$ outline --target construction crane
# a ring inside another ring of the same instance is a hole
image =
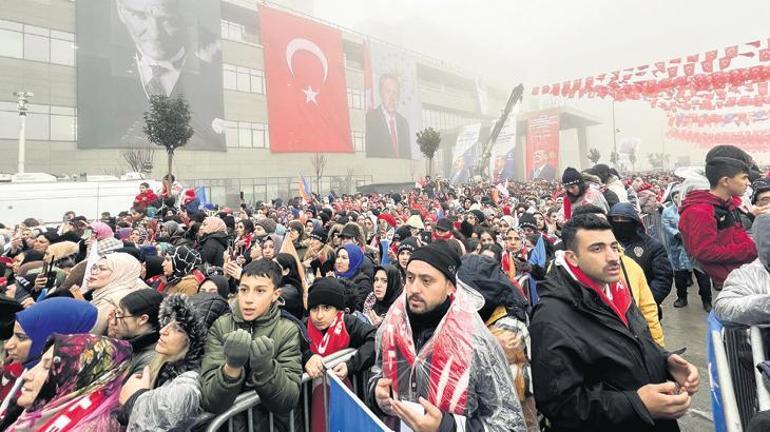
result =
[[[519,84],[512,91],[501,115],[490,132],[488,139],[483,145],[478,164],[474,167],[473,176],[490,177],[488,172],[492,150],[502,129],[511,113],[515,105],[523,100],[523,96],[524,88],[523,84]]]

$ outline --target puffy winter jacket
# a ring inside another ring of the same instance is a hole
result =
[[[559,264],[549,274],[548,278],[539,284],[540,301],[534,309],[530,332],[532,343],[532,363],[535,399],[539,410],[551,421],[553,431],[602,431],[645,432],[679,431],[676,420],[654,420],[637,393],[638,389],[648,384],[664,383],[669,380],[667,368],[667,354],[653,340],[645,320],[636,305],[632,304],[626,311],[627,327],[595,292],[582,286]]]
[[[757,258],[757,252],[753,241],[740,223],[739,211],[740,199],[736,197],[726,202],[707,191],[695,190],[687,194],[681,205],[679,227],[685,248],[709,276],[719,285],[723,283],[730,271]]]
[[[679,225],[680,216],[678,212],[678,208],[673,204],[668,206],[663,210],[661,220],[662,230],[664,243],[668,252],[669,259],[672,265],[674,271],[692,271],[692,259],[688,254],[684,247],[678,225]]]
[[[656,343],[663,347],[665,343],[663,329],[659,320],[658,307],[653,294],[648,284],[642,268],[631,258],[624,255],[622,258],[622,264],[625,270],[633,297],[639,309],[647,322],[651,334]]]
[[[752,262],[732,271],[726,279],[722,290],[714,301],[714,311],[717,318],[724,323],[750,326],[770,323],[770,272],[768,268],[768,258],[770,258],[770,216],[759,216],[754,223],[754,236],[759,254],[759,258]]]
[[[644,274],[657,304],[661,304],[670,293],[673,281],[673,271],[667,253],[661,242],[646,234],[643,224],[638,214],[631,203],[620,203],[613,207],[610,216],[621,216],[633,220],[636,224],[636,236],[631,239],[618,239],[625,250],[625,254],[634,260],[644,270]]]
[[[302,372],[300,341],[300,333],[297,325],[292,320],[281,317],[279,304],[274,303],[264,315],[250,322],[245,321],[236,303],[232,313],[220,317],[212,326],[209,332],[200,375],[202,397],[201,404],[204,410],[217,414],[221,413],[232,406],[235,399],[241,392],[254,391],[261,397],[261,404],[255,408],[253,419],[254,430],[269,430],[269,412],[273,413],[277,430],[282,431],[289,430],[289,412],[298,407]],[[238,329],[248,330],[253,339],[263,335],[274,341],[274,356],[271,373],[258,373],[251,371],[247,362],[244,372],[237,380],[224,376],[223,367],[226,361],[223,349],[225,335]],[[237,416],[234,420],[235,431],[247,431],[246,416]],[[295,415],[295,425],[299,424],[300,419],[296,410]]]

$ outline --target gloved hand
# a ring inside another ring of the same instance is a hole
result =
[[[223,349],[227,365],[234,368],[242,368],[248,360],[252,341],[251,336],[248,332],[242,329],[239,329],[226,335],[224,341]]]
[[[249,360],[252,373],[260,374],[267,371],[266,370],[272,363],[274,352],[274,344],[273,340],[264,335],[257,338],[251,342],[251,346]]]

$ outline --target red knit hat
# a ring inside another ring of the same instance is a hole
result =
[[[397,224],[396,219],[391,215],[386,213],[382,213],[378,216],[377,220],[384,220],[390,227],[395,228]]]

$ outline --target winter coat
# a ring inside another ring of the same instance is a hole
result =
[[[740,199],[734,196],[728,203],[708,191],[694,190],[686,195],[680,207],[680,217],[679,227],[685,248],[716,284],[722,285],[730,272],[744,264],[751,262],[757,258],[757,252],[753,241],[740,223],[739,213]]]
[[[131,363],[129,369],[129,377],[142,372],[143,368],[150,363],[155,354],[155,346],[159,338],[159,333],[156,331],[138,336],[130,340],[129,341],[132,347],[132,354]]]
[[[619,239],[625,250],[625,254],[631,258],[644,270],[644,274],[657,304],[661,304],[670,293],[673,281],[673,271],[667,253],[661,242],[646,234],[643,224],[638,214],[630,203],[622,203],[615,206],[608,216],[623,216],[635,222],[637,226],[636,235],[633,239]]]
[[[369,324],[360,320],[351,314],[345,313],[343,316],[343,321],[346,329],[350,337],[350,342],[347,348],[354,348],[358,351],[347,361],[348,373],[349,377],[371,367],[374,363],[375,359],[375,355],[374,348],[377,329]],[[302,363],[305,365],[313,354],[310,348],[309,344],[303,344]],[[304,320],[304,327],[307,328],[309,317]]]
[[[551,422],[553,431],[617,431],[630,432],[653,431],[679,431],[677,423],[672,420],[654,420],[636,392],[645,384],[668,382],[667,355],[654,341],[649,331],[647,323],[636,305],[632,303],[626,312],[628,328],[593,290],[583,287],[560,265],[555,265],[546,280],[538,285],[540,301],[535,307],[529,330],[532,342],[532,364],[535,396],[537,407]]]
[[[227,249],[228,243],[228,235],[223,232],[214,232],[203,236],[200,241],[199,251],[204,262],[217,267],[222,267],[224,264],[224,253]]]
[[[362,310],[366,299],[369,294],[373,291],[372,278],[365,273],[362,266],[362,270],[355,275],[350,280],[356,287],[358,291],[356,303],[356,310],[360,311]],[[364,257],[364,262],[368,261],[368,259]]]
[[[188,296],[194,296],[198,291],[199,283],[196,277],[192,274],[188,274],[173,284],[166,286],[163,293],[167,295],[178,293],[184,294]]]
[[[606,184],[607,189],[612,191],[616,196],[620,202],[628,202],[629,200],[627,191],[625,187],[621,181],[615,176],[611,175],[608,180]]]
[[[642,268],[631,258],[625,255],[621,257],[624,268],[633,297],[638,307],[648,324],[648,327],[655,342],[664,348],[664,336],[662,327],[659,320],[658,307],[652,292],[648,284]]]
[[[645,189],[637,192],[639,206],[643,214],[652,214],[656,212],[658,207],[658,203],[657,196],[651,189]]]
[[[680,217],[677,206],[673,205],[669,205],[662,211],[661,221],[664,244],[668,252],[669,259],[674,271],[692,271],[692,259],[685,249],[679,229],[679,223]]]
[[[301,378],[303,373],[300,343],[300,332],[295,322],[281,316],[278,304],[274,303],[264,315],[250,322],[245,321],[236,303],[232,314],[222,316],[212,326],[208,335],[205,353],[200,372],[200,380],[202,391],[202,406],[204,410],[218,414],[233,406],[235,398],[242,392],[255,391],[261,397],[261,402],[254,410],[253,422],[254,430],[269,430],[269,413],[272,412],[277,430],[286,431],[289,426],[289,412],[298,407]],[[237,329],[247,330],[254,339],[263,335],[272,339],[274,343],[274,359],[269,373],[251,371],[248,362],[245,366],[245,371],[237,380],[224,376],[223,368],[225,361],[223,349],[225,335]],[[234,420],[235,431],[247,430],[246,420],[245,416],[237,416]],[[295,425],[299,423],[299,410],[295,410]]]
[[[723,288],[714,301],[714,311],[717,318],[723,323],[750,326],[770,324],[770,272],[767,260],[770,255],[770,216],[760,216],[754,222],[756,247],[759,252],[759,258],[732,271],[725,280]]]

